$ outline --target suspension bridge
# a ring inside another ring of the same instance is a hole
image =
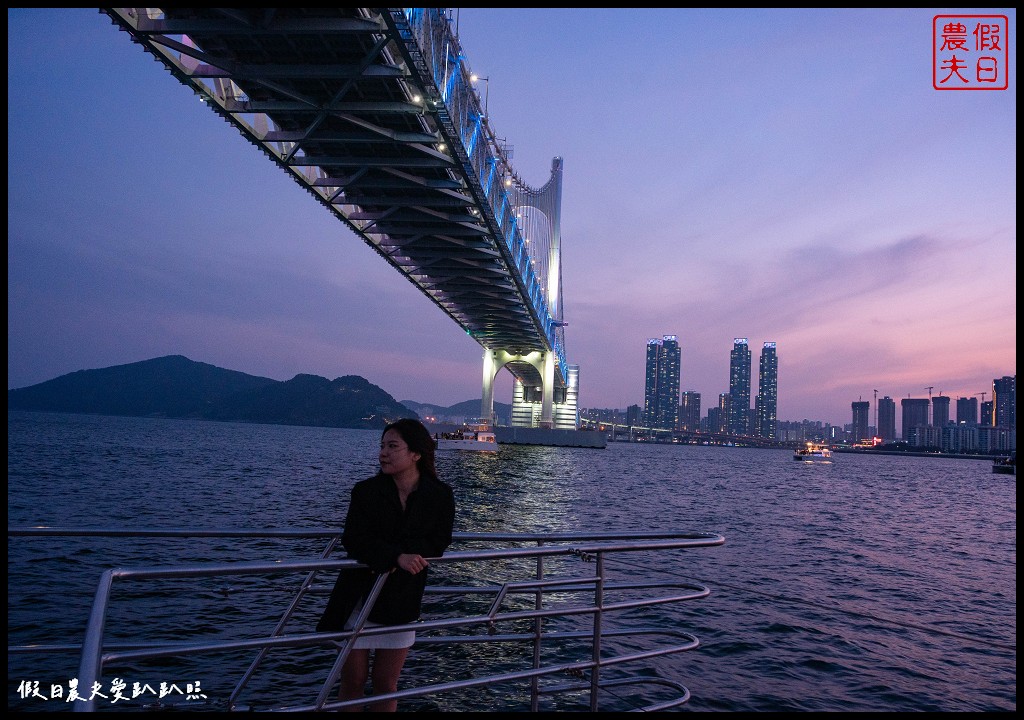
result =
[[[528,186],[512,167],[509,146],[495,136],[456,33],[444,8],[100,8],[213,111],[236,127],[244,138],[280,167],[474,338],[483,348],[481,417],[493,422],[493,381],[503,367],[513,375],[512,426],[577,429],[578,366],[566,363],[562,309],[560,234],[562,160],[554,157],[549,180],[540,188]]]

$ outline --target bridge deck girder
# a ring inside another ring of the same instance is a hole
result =
[[[326,8],[108,8],[102,9],[185,84],[293,177],[484,347],[521,354],[553,351],[544,325],[529,294],[520,262],[493,231],[493,211],[480,199],[482,183],[444,136],[447,108],[426,102],[422,73],[408,64],[409,49],[388,20],[390,9]],[[539,382],[534,369],[511,366],[510,371],[532,386]]]

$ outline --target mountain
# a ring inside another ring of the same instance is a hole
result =
[[[8,390],[8,409],[110,415],[191,418],[255,423],[355,428],[381,428],[393,419],[418,416],[416,412],[401,404],[379,387],[358,376],[345,376],[332,380],[302,373],[287,381],[277,381],[193,361],[180,354],[102,369],[77,371],[30,387]]]
[[[481,409],[481,399],[467,400],[448,407],[430,404],[426,404],[408,400],[401,400],[402,404],[418,413],[421,418],[432,417],[438,422],[444,423],[461,424],[467,419],[479,417]],[[499,425],[511,425],[511,405],[497,402],[493,402],[494,410]]]
[[[272,424],[354,428],[383,428],[388,422],[401,417],[418,417],[417,413],[394,400],[388,393],[359,376],[344,376],[331,381],[319,376],[300,374],[290,380],[228,397],[205,416],[210,419]]]

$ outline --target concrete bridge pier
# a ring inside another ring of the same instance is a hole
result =
[[[506,365],[512,363],[532,365],[541,377],[543,385],[539,388],[525,388],[517,376],[513,400],[512,425],[520,427],[534,427],[544,429],[577,429],[577,415],[578,367],[569,365],[569,386],[556,392],[555,374],[556,370],[555,352],[551,351],[544,352],[536,351],[524,355],[510,353],[506,351],[485,349],[483,353],[482,394],[481,417],[494,424],[493,382],[498,372]]]
[[[554,371],[555,367],[554,356],[554,352],[548,351],[544,355],[542,401],[541,408],[541,418],[538,424],[539,427],[545,429],[552,429],[554,426],[553,414],[554,380]]]

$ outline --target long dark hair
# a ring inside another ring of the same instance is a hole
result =
[[[390,430],[396,431],[406,443],[412,452],[418,453],[420,457],[416,464],[421,476],[426,476],[434,480],[438,479],[435,463],[435,442],[429,431],[420,421],[409,418],[403,418],[389,424],[383,429],[382,436]]]

